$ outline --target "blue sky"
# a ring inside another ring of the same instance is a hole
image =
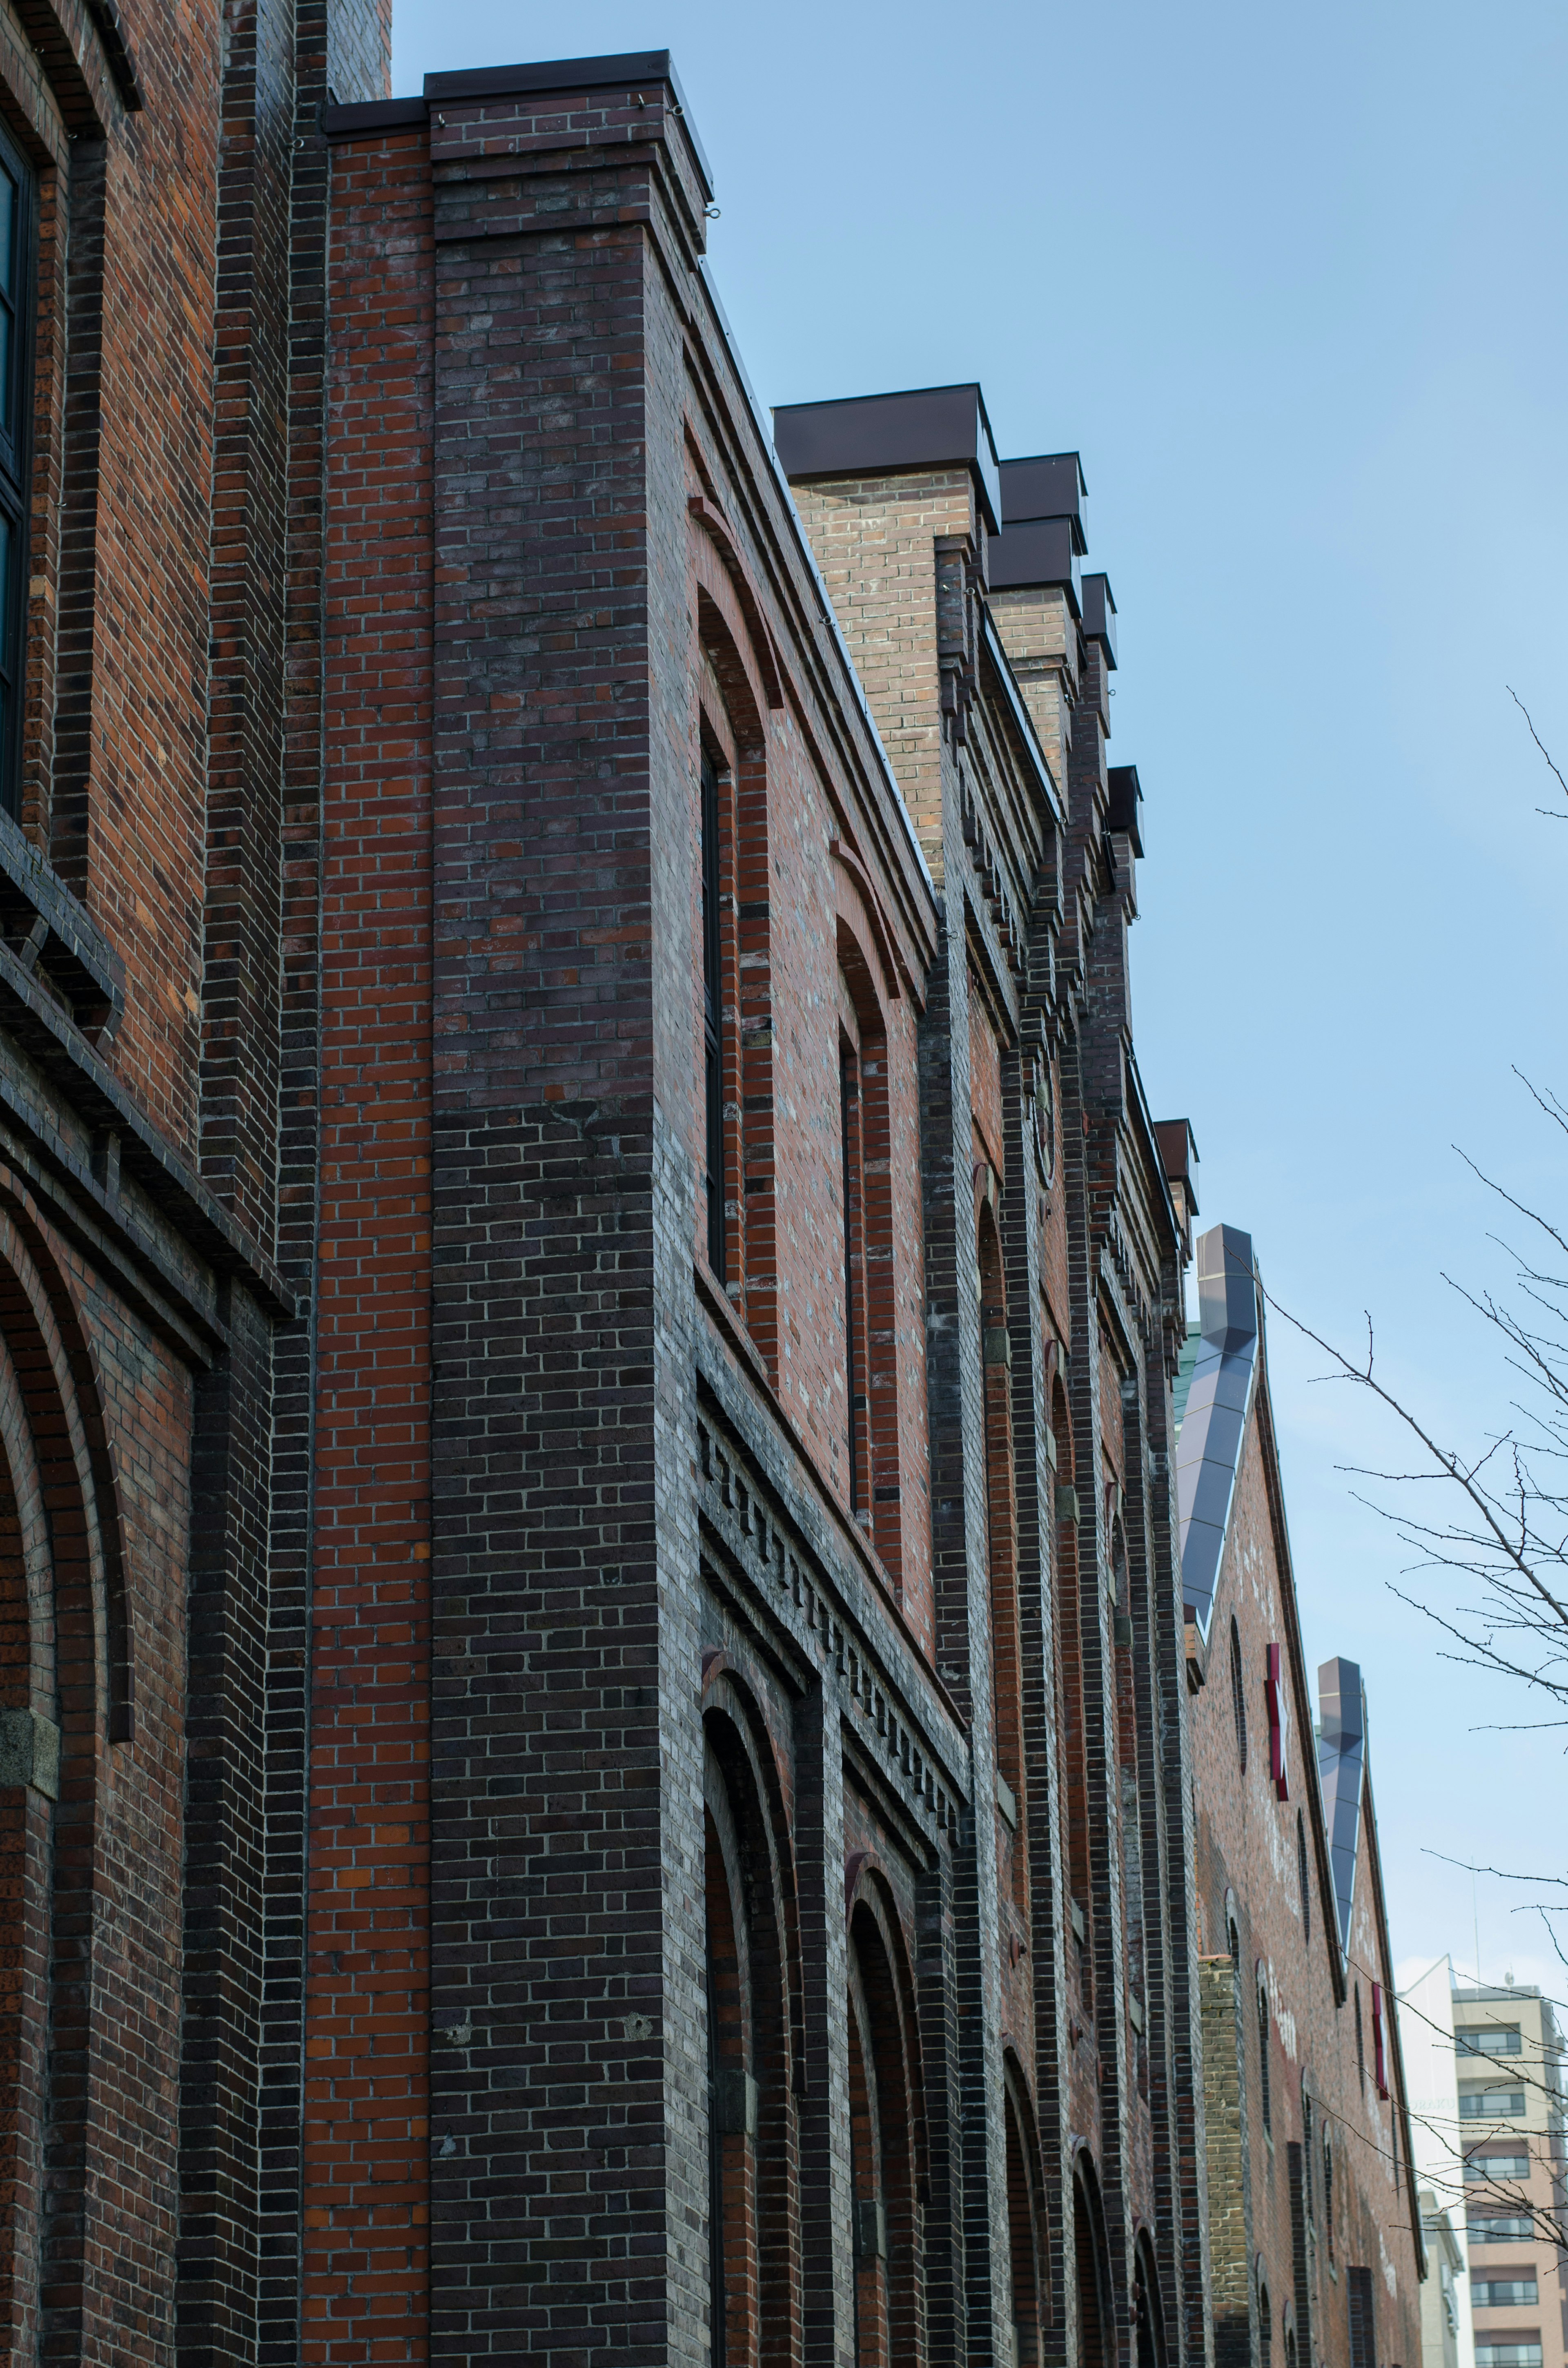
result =
[[[1508,1421],[1506,1374],[1440,1275],[1486,1286],[1506,1279],[1496,1211],[1452,1150],[1459,1143],[1521,1193],[1566,1206],[1564,1142],[1533,1121],[1512,1064],[1568,1096],[1562,1011],[1568,826],[1537,815],[1557,794],[1506,690],[1512,682],[1568,772],[1567,586],[1568,188],[1562,126],[1568,16],[1549,6],[1248,7],[819,5],[775,12],[689,0],[556,9],[398,0],[393,87],[413,94],[427,70],[667,45],[716,175],[712,265],[756,387],[766,404],[979,378],[1004,455],[1079,447],[1089,484],[1089,564],[1109,572],[1121,622],[1112,760],[1138,763],[1147,803],[1134,999],[1140,1062],[1156,1114],[1192,1118],[1203,1214],[1252,1231],[1271,1292],[1321,1331],[1351,1342],[1373,1318],[1380,1371],[1460,1446]],[[1442,1659],[1436,1633],[1387,1591],[1409,1558],[1338,1467],[1397,1455],[1356,1393],[1312,1381],[1323,1361],[1274,1323],[1269,1344],[1308,1656],[1359,1658],[1370,1694],[1373,1765],[1396,1954],[1473,1965],[1471,1884],[1427,1853],[1568,1874],[1562,1737],[1473,1732],[1530,1714],[1515,1693]],[[1503,1885],[1478,1885],[1483,1971],[1568,1983]]]

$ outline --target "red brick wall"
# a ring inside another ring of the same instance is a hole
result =
[[[1305,2074],[1314,2099],[1312,2152],[1319,2241],[1312,2290],[1312,2349],[1335,2368],[1349,2362],[1346,2266],[1366,2264],[1374,2275],[1378,2356],[1408,2363],[1419,2357],[1419,2302],[1404,2180],[1394,2180],[1393,2106],[1358,2077],[1353,1997],[1358,1982],[1370,2066],[1370,1982],[1392,1987],[1375,1930],[1373,1873],[1363,1827],[1344,2006],[1335,2006],[1332,1963],[1338,1947],[1333,1903],[1320,1879],[1307,1762],[1315,1742],[1292,1691],[1288,1753],[1289,1801],[1279,1802],[1271,1781],[1264,1680],[1267,1645],[1278,1643],[1289,1656],[1293,1616],[1287,1613],[1257,1411],[1249,1422],[1210,1631],[1208,1681],[1191,1706],[1197,1850],[1203,1925],[1199,1952],[1213,1959],[1227,1952],[1225,1895],[1233,1892],[1240,1939],[1254,2250],[1264,2259],[1278,2345],[1282,2311],[1295,2292],[1287,2148],[1302,2138],[1301,2082]],[[1247,1767],[1240,1770],[1233,1705],[1230,1634],[1233,1617],[1241,1638],[1247,1726]],[[1271,2137],[1263,2133],[1256,1994],[1259,1977],[1268,1989]],[[1323,2216],[1323,2136],[1326,2126],[1334,2138],[1335,2261],[1330,2276]],[[1307,1811],[1311,1933],[1304,1935],[1298,1869],[1297,1815]]]
[[[312,2361],[401,2362],[425,2355],[428,2042],[428,1853],[431,950],[430,631],[432,260],[425,140],[407,137],[338,151],[334,176],[333,393],[327,535],[328,675],[324,957],[323,1167],[306,2079],[304,2356]]]

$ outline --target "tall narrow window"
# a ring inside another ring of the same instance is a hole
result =
[[[0,131],[0,803],[13,815],[18,811],[24,652],[24,603],[31,411],[32,330],[36,209],[33,176],[15,144]]]
[[[1233,1616],[1230,1635],[1233,1710],[1240,1769],[1244,1772],[1247,1763],[1247,1729],[1242,1651],[1237,1624]]]
[[[1303,1931],[1303,1945],[1311,1942],[1311,1905],[1308,1854],[1303,1813],[1298,1810],[1298,1873]]]
[[[701,762],[701,870],[704,1019],[707,1247],[709,1266],[719,1281],[726,1281],[726,1258],[722,1033],[722,960],[721,917],[719,785],[717,769],[704,752]]]
[[[857,1301],[864,1286],[863,1196],[860,1162],[858,1064],[853,1049],[840,1039],[840,1092],[843,1219],[845,1365],[850,1509],[858,1515],[864,1508],[860,1469],[863,1443],[861,1417],[865,1403],[863,1322],[857,1321]]]
[[[1260,2100],[1263,2125],[1266,2134],[1272,2133],[1269,2050],[1269,2011],[1267,1989],[1260,1967],[1257,1987],[1257,2014],[1259,2044]]]

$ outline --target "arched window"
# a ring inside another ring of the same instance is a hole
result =
[[[992,1209],[983,1205],[978,1217],[977,1258],[980,1286],[985,1425],[985,1477],[995,1746],[999,1770],[1013,1799],[1010,1874],[1014,1903],[1027,1913],[1027,1853],[1022,1844],[1026,1811],[1022,1754],[1022,1652],[1017,1589],[1017,1529],[1013,1451],[1006,1289],[1002,1247]]]
[[[1302,1811],[1299,1809],[1297,1821],[1298,1869],[1301,1906],[1303,1930],[1303,1946],[1311,1942],[1311,1906],[1308,1855]]]
[[[1064,1390],[1059,1378],[1052,1388],[1052,1427],[1056,1455],[1056,1551],[1053,1559],[1053,1623],[1055,1635],[1059,1733],[1062,1738],[1066,1782],[1060,1789],[1065,1829],[1063,1860],[1068,1877],[1069,1956],[1076,1959],[1081,2000],[1085,2012],[1092,2013],[1094,2002],[1088,1802],[1084,1715],[1077,1533],[1078,1512],[1073,1442]]]
[[[798,1963],[792,1884],[777,1799],[768,1806],[767,1763],[748,1740],[752,1717],[742,1695],[722,1677],[706,1715],[704,1877],[709,2118],[709,2296],[711,2368],[766,2368],[776,2359],[799,2310],[798,2136],[792,2062],[798,2000],[791,2000],[789,1965]]]
[[[1257,1972],[1256,1993],[1259,2055],[1260,2100],[1263,2126],[1266,2134],[1272,2134],[1271,2108],[1269,2029],[1269,2009],[1266,1979],[1260,1964]]]
[[[1115,2368],[1112,2345],[1109,2272],[1104,2248],[1097,2192],[1092,2184],[1092,2173],[1080,2154],[1074,2181],[1074,2235],[1079,2368]]]
[[[1167,2353],[1156,2260],[1149,2231],[1141,2230],[1135,2251],[1132,2295],[1135,2344],[1135,2368],[1166,2368]]]
[[[727,578],[715,592],[717,562],[701,531],[696,531],[699,711],[698,745],[698,1026],[701,1064],[699,1238],[710,1273],[750,1330],[777,1385],[778,1373],[773,1110],[767,727],[749,670],[723,604],[733,600]]]
[[[1015,2072],[1007,2078],[1004,2091],[1006,2175],[1015,2361],[1018,2368],[1028,2368],[1040,2358],[1040,2331],[1043,2321],[1044,2257],[1043,2202],[1039,2191],[1039,2157],[1028,2100],[1018,2076]]]
[[[1302,2178],[1306,2215],[1309,2226],[1315,2230],[1315,2211],[1312,2099],[1306,2076],[1302,2074],[1301,2084],[1301,2104],[1302,2126]]]
[[[1230,1652],[1233,1717],[1240,1770],[1244,1772],[1247,1763],[1247,1732],[1243,1657],[1237,1622],[1233,1615],[1230,1630]]]
[[[18,814],[26,619],[25,586],[30,492],[29,483],[38,210],[34,175],[19,149],[0,128],[0,804],[12,815]]]
[[[1328,2260],[1332,2264],[1335,2258],[1334,2214],[1334,2161],[1331,2133],[1325,2127],[1323,2142],[1324,2217],[1324,2242]]]
[[[706,1987],[708,2010],[710,2328],[712,2368],[750,2359],[756,2327],[756,2194],[751,2143],[756,2134],[747,1937],[742,1914],[738,1846],[722,1805],[709,1804],[705,1819]]]
[[[1355,1986],[1354,1999],[1354,2015],[1358,2085],[1363,2100],[1365,2097],[1366,2077],[1363,2026],[1359,1983]]]
[[[723,880],[732,837],[726,827],[728,797],[722,799],[719,767],[706,747],[700,754],[700,863],[705,1168],[705,1238],[709,1265],[717,1281],[727,1281],[730,1266],[727,1213],[731,1200],[730,1151],[726,1121],[725,1062],[729,997],[728,929]]]
[[[1259,2335],[1260,2344],[1260,2368],[1272,2368],[1272,2341],[1273,2332],[1271,2298],[1267,2283],[1260,2281],[1258,2294]]]
[[[863,1896],[856,1904],[850,1922],[848,2000],[849,2087],[857,2368],[900,2368],[924,2355],[924,2328],[920,2265],[923,2239],[917,2150],[922,2112],[913,1993],[896,1922],[885,1897]]]
[[[898,1273],[894,1235],[886,1022],[876,983],[860,945],[841,913],[837,926],[840,1158],[843,1218],[843,1316],[845,1356],[845,1493],[859,1525],[882,1559],[896,1588],[902,1580],[901,1450],[898,1370]]]
[[[1119,1516],[1112,1525],[1110,1559],[1114,1608],[1112,1666],[1114,1674],[1126,1992],[1132,2026],[1131,2044],[1136,2089],[1147,2098],[1149,2072],[1145,2036],[1146,1968],[1143,1887],[1143,1858],[1139,1778],[1131,1576],[1125,1529]]]

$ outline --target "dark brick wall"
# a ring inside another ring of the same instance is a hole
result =
[[[656,71],[640,87],[446,95],[432,120],[394,135],[335,120],[332,269],[333,454],[357,453],[362,409],[400,420],[420,369],[409,326],[429,307],[432,693],[430,2343],[437,2353],[698,2357],[708,2343],[706,2011],[701,1979],[703,1786],[752,1851],[751,1932],[735,1962],[763,1965],[766,1917],[794,1921],[789,2034],[759,2063],[756,2157],[724,2157],[731,2216],[773,2198],[767,2239],[735,2289],[732,2338],[758,2312],[767,2356],[841,2357],[856,2306],[882,2308],[892,2269],[856,2268],[846,1918],[856,1884],[870,1882],[906,1952],[922,2053],[925,2267],[912,2352],[936,2361],[1000,2357],[1011,2346],[1005,2066],[1040,2131],[1047,2357],[1074,2356],[1072,2167],[1099,2194],[1111,2248],[1103,2268],[1124,2339],[1131,2328],[1133,2253],[1152,2235],[1172,2355],[1203,2351],[1201,2108],[1191,2101],[1191,1939],[1172,1861],[1182,1861],[1187,1786],[1179,1638],[1169,1578],[1168,1369],[1178,1303],[1178,1246],[1121,1049],[1129,892],[1116,879],[1090,782],[1057,821],[981,658],[983,533],[966,481],[922,480],[890,529],[924,564],[902,612],[860,610],[850,544],[901,491],[807,507],[842,614],[926,655],[929,712],[909,740],[928,854],[948,896],[934,903],[856,704],[696,269],[705,188]],[[890,1109],[920,1173],[894,1212],[888,1257],[916,1373],[900,1403],[897,1574],[849,1513],[831,959],[862,930],[900,990],[885,999]],[[699,727],[756,817],[732,870],[736,1156],[756,1204],[729,1211],[730,1290],[706,1271],[696,848]],[[1051,1607],[1062,1551],[1047,1410],[1063,1385],[1074,1406],[1091,1981],[1084,1983],[1061,1862],[1060,1640]],[[988,1569],[1000,1518],[1015,1543],[1017,1687],[1026,1708],[1016,1838],[998,1787]],[[1005,1263],[1008,1360],[990,1367],[975,1269],[982,1201]],[[382,565],[395,492],[373,510],[346,497],[341,563],[348,575]],[[348,2335],[358,2305],[324,2244],[307,2264],[306,2316]],[[1078,912],[1107,901],[1092,973],[1085,944],[1056,959],[1065,880]],[[377,726],[389,762],[414,765],[426,745],[417,706]],[[359,1287],[390,1286],[398,1251],[386,1234],[359,1245]],[[421,475],[423,439],[389,427],[389,489]],[[427,262],[405,214],[427,154],[434,248]],[[348,2214],[347,2154],[324,2156],[314,2193]],[[1014,901],[1038,906],[1038,961],[1003,926]],[[1051,1117],[1038,1153],[1025,1113],[1049,1063]],[[358,1975],[324,1972],[322,2031]],[[777,1782],[776,1824],[759,1839],[752,1795]],[[391,1638],[355,1631],[366,1682]]]

